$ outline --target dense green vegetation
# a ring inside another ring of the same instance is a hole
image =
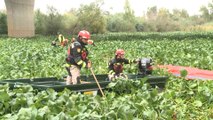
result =
[[[0,115],[0,119],[8,120],[25,119],[34,119],[41,120],[56,119],[65,120],[70,119],[79,120],[92,119],[99,120],[114,119],[112,120],[121,119],[127,120],[132,119],[142,119],[146,120],[161,119],[193,119],[206,120],[213,119],[213,95],[212,97],[213,91],[212,89],[213,85],[212,81],[187,81],[183,79],[179,79],[171,77],[167,84],[167,88],[163,91],[159,93],[157,89],[148,90],[151,88],[148,85],[143,83],[143,81],[118,81],[117,85],[121,84],[126,84],[130,87],[127,88],[132,91],[131,92],[120,94],[119,95],[115,92],[106,92],[106,98],[98,96],[92,96],[80,94],[73,93],[68,90],[64,90],[63,92],[56,92],[51,89],[37,93],[29,86],[20,87],[12,91],[8,91],[8,86],[0,86],[0,94],[1,92],[0,101],[1,99],[0,106],[1,110]],[[123,90],[121,86],[118,88],[114,88],[116,89]],[[126,88],[122,91],[126,91]]]
[[[152,57],[156,64],[170,64],[196,67],[209,70],[213,69],[212,37],[211,33],[184,33],[180,32],[178,33],[168,33],[160,34],[162,33],[136,34],[130,34],[126,33],[114,34],[102,35],[102,37],[99,35],[93,35],[94,41],[96,41],[96,47],[88,46],[89,50],[91,51],[89,56],[93,63],[93,68],[95,69],[95,73],[100,74],[107,73],[107,64],[110,59],[114,57],[114,51],[119,48],[123,48],[126,52],[126,57],[130,59],[134,59],[144,57]],[[30,39],[22,38],[1,38],[0,43],[0,57],[1,55],[0,62],[1,62],[0,67],[1,72],[0,75],[0,79],[24,78],[39,77],[57,76],[61,76],[66,73],[63,66],[65,60],[67,48],[58,47],[54,47],[50,44],[54,37],[46,37],[39,36]],[[129,72],[135,73],[135,65],[127,65]],[[82,74],[88,74],[85,69]],[[158,39],[154,38],[153,36],[157,37]]]
[[[138,81],[127,80],[129,81],[122,80],[116,81],[108,86],[113,87],[111,92],[105,91],[106,97],[94,96],[80,94],[65,90],[62,92],[56,92],[50,89],[46,91],[39,92],[33,89],[29,86],[20,86],[13,90],[9,90],[7,85],[0,85],[0,119],[6,120],[27,119],[35,119],[39,120],[56,119],[64,120],[69,119],[97,119],[95,120],[104,119],[125,119],[123,120],[138,119],[150,120],[157,119],[213,119],[213,85],[212,81],[204,81],[198,80],[188,81],[183,78],[177,78],[170,75],[166,88],[159,92],[157,88],[150,91],[150,85],[144,84],[145,78]],[[93,64],[93,69],[96,74],[107,73],[107,62],[114,57],[114,51],[118,48],[123,48],[126,52],[126,58],[132,59],[146,57],[150,57],[154,60],[154,64],[169,64],[195,67],[209,70],[213,70],[213,50],[212,33],[189,33],[177,32],[175,33],[140,33],[134,34],[126,33],[98,35],[93,35],[92,37],[96,43],[97,47],[88,46],[90,52],[89,57]],[[0,79],[9,79],[56,76],[60,77],[67,74],[63,66],[66,55],[67,48],[51,46],[51,42],[54,38],[53,36],[49,37],[39,36],[32,38],[9,38],[4,36],[0,38]],[[132,73],[136,72],[136,65],[125,65],[125,72]],[[169,75],[157,69],[153,74]],[[81,74],[92,74],[84,69]]]

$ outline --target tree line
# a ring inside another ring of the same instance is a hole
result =
[[[67,34],[76,34],[80,30],[85,29],[89,31],[94,34],[104,33],[111,32],[161,32],[174,31],[178,31],[197,30],[198,26],[209,24],[211,25],[213,24],[211,21],[213,18],[213,0],[206,6],[202,6],[200,9],[200,15],[196,15],[190,16],[186,10],[182,9],[173,9],[171,13],[167,8],[159,8],[159,9],[155,6],[148,8],[147,12],[142,16],[135,16],[130,4],[128,0],[125,1],[124,12],[121,13],[111,14],[107,11],[101,9],[103,4],[104,4],[103,0],[98,0],[100,1],[93,2],[87,5],[82,5],[77,9],[70,9],[68,13],[60,14],[57,9],[52,6],[47,6],[48,12],[43,14],[39,9],[34,12],[35,33],[38,34],[48,35],[55,34],[59,32]],[[7,16],[5,11],[0,11],[0,34],[7,34]]]

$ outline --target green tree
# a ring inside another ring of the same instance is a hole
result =
[[[134,15],[134,11],[131,8],[130,4],[128,0],[125,0],[124,9],[124,13],[109,14],[107,17],[107,30],[111,32],[135,32],[136,30],[136,25],[138,29],[140,29],[139,24],[136,24],[136,19]]]
[[[210,17],[211,21],[213,18],[213,0],[212,1],[208,3],[208,5]]]
[[[148,8],[147,12],[146,13],[146,21],[144,23],[144,31],[148,31],[146,32],[151,31],[157,31],[156,25],[157,13],[158,15],[157,11],[157,7],[155,6]]]
[[[81,8],[80,6],[79,11],[77,15],[78,17],[77,29],[80,30],[85,29],[91,32],[92,33],[104,33],[106,30],[106,21],[104,13],[101,9],[102,4],[103,6],[103,1],[101,0],[100,1],[96,1],[91,3],[88,5],[81,5]]]
[[[205,23],[205,22],[204,18],[199,16],[200,15],[194,15],[189,18],[190,19],[190,23],[192,26],[201,25]]]
[[[212,20],[211,19],[211,18],[209,10],[206,6],[202,6],[200,9],[201,14],[201,18],[202,16],[205,20],[206,21]]]
[[[177,24],[174,20],[171,19],[171,14],[168,9],[162,8],[161,9],[160,8],[157,16],[156,23],[157,32],[160,32],[173,31],[179,30],[179,28]]]
[[[8,31],[7,26],[7,15],[5,11],[0,11],[0,34],[7,34]]]
[[[124,19],[131,21],[129,22],[134,22],[135,20],[134,12],[131,8],[130,4],[128,0],[125,0],[124,11],[125,11],[124,15]]]
[[[77,11],[76,9],[71,9],[71,10],[63,15],[63,19],[64,18],[62,21],[64,26],[63,29],[65,33],[72,34],[78,34],[76,33],[80,31],[75,30],[79,27],[76,26],[78,26],[78,22]]]
[[[35,33],[38,34],[44,34],[45,32],[45,25],[46,21],[45,23],[46,15],[44,14],[38,9],[37,11],[36,9],[34,16],[35,14],[34,20],[35,18]]]
[[[179,20],[185,18],[183,19],[189,18],[189,16],[188,12],[184,9],[180,10],[181,9],[173,9],[173,13],[172,16],[174,20]]]
[[[131,8],[131,6],[129,2],[129,0],[125,0],[124,11],[125,11],[123,16],[124,22],[125,23],[124,26],[126,26],[128,31],[133,32],[137,31],[136,30],[135,25],[136,27],[136,21],[135,17],[134,12]]]
[[[208,3],[208,5],[211,16],[213,15],[213,0],[212,1]]]
[[[62,22],[63,16],[59,14],[59,13],[56,8],[53,7],[53,6],[49,6],[47,7],[48,11],[48,14],[45,20],[45,33],[48,34],[58,34],[56,33],[62,31],[63,27],[63,23]]]
[[[173,9],[171,16],[172,21],[175,25],[176,23],[176,29],[173,30],[182,30],[180,29],[184,30],[186,27],[191,26],[193,21],[190,20],[190,17],[188,13],[185,9]]]
[[[128,32],[133,31],[131,32],[135,31],[134,24],[133,24],[128,21],[124,19],[123,18],[124,14],[122,13],[117,13],[113,15],[110,15],[107,20],[107,30],[111,32]]]
[[[213,17],[213,0],[207,4],[209,5],[207,6],[201,6],[200,10],[201,14],[201,17],[204,18],[205,22],[209,22],[212,21]]]
[[[157,7],[155,6],[148,8],[146,15],[149,21],[150,20],[156,20],[157,16]]]

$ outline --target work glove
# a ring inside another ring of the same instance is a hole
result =
[[[56,42],[54,41],[52,41],[51,45],[54,46],[56,46]]]
[[[90,45],[97,46],[95,45],[93,40],[88,40],[88,44]]]
[[[115,73],[111,73],[109,79],[111,81],[115,81],[113,80],[117,79],[117,77]]]
[[[92,66],[92,64],[90,60],[88,60],[87,64],[87,68],[91,68]]]
[[[138,58],[133,61],[133,62],[138,64],[140,61],[140,59]]]
[[[71,39],[71,43],[72,43],[77,39],[73,38]]]

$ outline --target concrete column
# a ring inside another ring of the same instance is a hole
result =
[[[34,24],[34,0],[4,0],[6,5],[7,13],[8,31],[8,36],[15,37],[31,37],[35,35]]]

